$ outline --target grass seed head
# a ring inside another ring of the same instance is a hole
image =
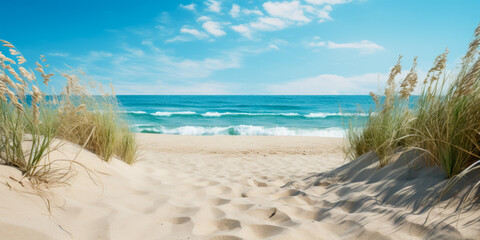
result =
[[[33,117],[33,120],[34,124],[38,124],[40,111],[38,104],[40,101],[42,97],[41,93],[37,86],[33,85],[32,86],[32,91],[33,89],[32,98]]]
[[[19,101],[18,97],[9,89],[7,91],[7,95],[8,95],[10,100],[18,111],[23,112],[24,112],[24,110],[23,106]]]

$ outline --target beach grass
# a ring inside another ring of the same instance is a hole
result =
[[[432,68],[428,72],[426,78],[420,83],[415,69],[416,65],[416,58],[408,74],[402,79],[397,79],[401,71],[400,61],[392,68],[384,95],[370,93],[376,104],[375,109],[370,113],[369,118],[364,126],[359,126],[352,122],[347,133],[345,150],[349,158],[354,159],[370,151],[374,151],[380,159],[380,166],[388,164],[388,160],[396,151],[404,149],[414,149],[421,150],[429,163],[441,167],[448,178],[456,176],[480,159],[480,57],[479,53],[480,39],[480,24],[474,32],[473,40],[469,45],[467,53],[463,56],[461,64],[455,72],[446,73],[447,50],[436,58]],[[421,90],[420,94],[414,101],[413,107],[409,105],[417,83],[419,83]]]
[[[47,72],[48,65],[44,63],[46,59],[42,56],[40,62],[36,62],[35,72],[24,67],[26,60],[22,54],[9,42],[2,40],[5,53],[0,52],[0,154],[0,163],[16,167],[28,178],[40,179],[48,175],[49,168],[44,166],[50,164],[46,160],[49,153],[57,149],[61,140],[76,143],[93,152],[106,161],[115,156],[130,164],[134,163],[137,158],[137,145],[134,134],[130,131],[124,119],[120,114],[121,110],[112,87],[112,92],[104,92],[102,87],[98,83],[82,81],[82,72],[73,70],[62,73],[65,85],[63,91],[58,95],[48,95],[40,90],[42,86],[46,89],[54,74]],[[43,83],[39,82],[36,75],[40,75]]]

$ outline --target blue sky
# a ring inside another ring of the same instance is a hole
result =
[[[419,75],[427,71],[436,56],[449,47],[449,68],[453,69],[466,49],[479,20],[480,0],[300,0],[238,1],[229,0],[129,1],[74,1],[56,0],[34,1],[15,0],[2,2],[0,38],[11,42],[33,63],[40,54],[46,55],[50,64],[60,70],[65,69],[65,64],[80,68],[94,79],[103,83],[113,83],[118,94],[333,94],[365,94],[379,87],[400,53],[403,57],[404,69],[408,70],[414,57],[419,56]],[[60,84],[54,80],[53,85]]]

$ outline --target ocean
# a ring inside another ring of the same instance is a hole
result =
[[[253,135],[343,137],[350,121],[362,122],[366,120],[369,112],[375,105],[369,96],[347,96],[343,95],[333,96],[208,96],[173,96],[157,95],[153,96],[135,95],[120,95],[118,99],[126,114],[132,130],[136,132],[183,135]]]

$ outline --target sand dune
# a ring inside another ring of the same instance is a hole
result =
[[[459,215],[454,213],[460,200],[448,194],[442,199],[437,194],[447,182],[438,168],[427,168],[415,152],[398,155],[394,164],[378,169],[374,154],[368,154],[348,164],[343,160],[342,139],[309,137],[267,137],[213,136],[209,137],[175,136],[139,134],[143,160],[132,167],[114,159],[111,163],[104,163],[91,153],[83,150],[76,160],[91,170],[90,174],[79,166],[75,166],[76,174],[67,185],[55,187],[42,191],[43,198],[31,193],[27,183],[23,187],[12,179],[20,179],[21,173],[10,167],[0,166],[0,193],[2,201],[0,208],[0,239],[233,239],[460,239],[465,238],[478,239],[480,231],[480,208],[473,207]],[[80,149],[73,145],[64,145],[61,154],[57,152],[51,158],[70,158]],[[431,204],[434,200],[443,200],[436,205]],[[46,203],[52,204],[49,212]],[[458,191],[466,190],[457,186]]]

